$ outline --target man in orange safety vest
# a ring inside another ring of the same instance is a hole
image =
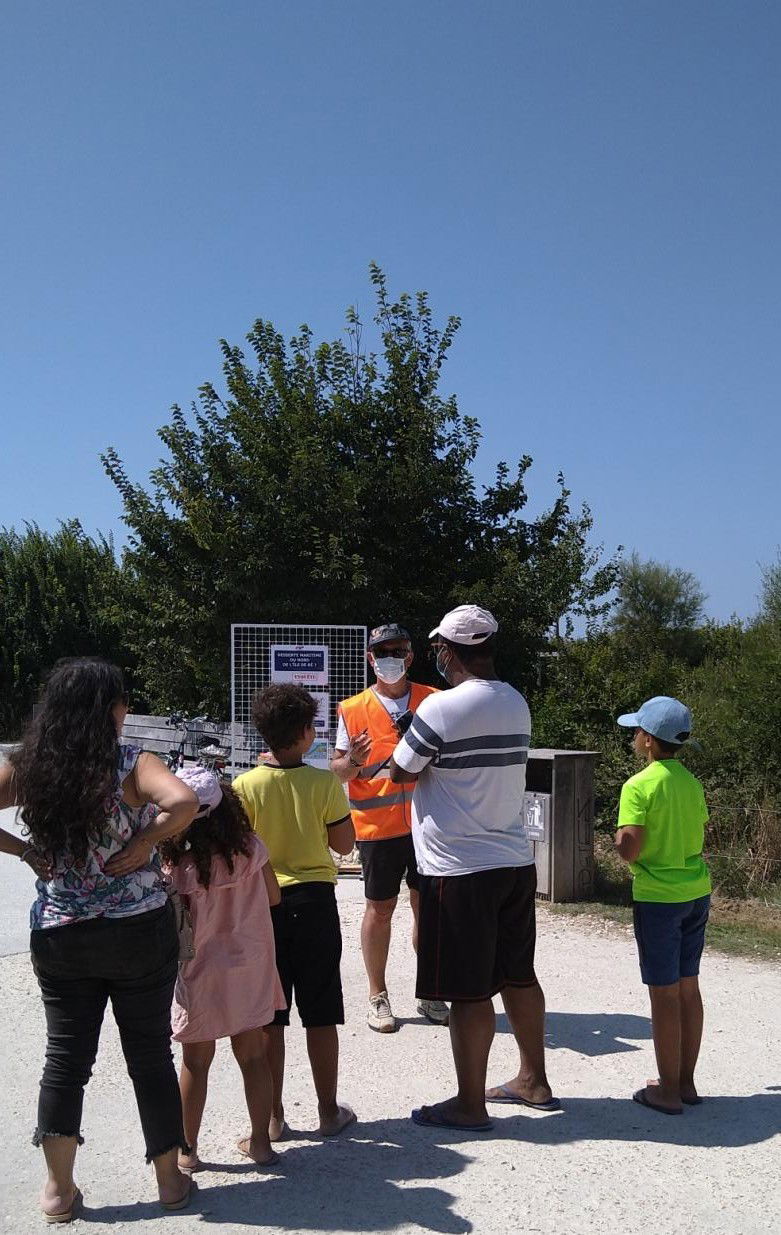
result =
[[[407,674],[414,657],[409,632],[395,622],[375,627],[369,635],[368,662],[376,678],[376,684],[340,703],[336,746],[331,768],[347,788],[364,878],[366,905],[361,931],[362,951],[369,984],[368,1025],[379,1032],[394,1032],[398,1026],[390,1006],[386,978],[392,919],[403,878],[407,880],[413,917],[413,946],[417,947],[418,875],[411,833],[411,803],[414,784],[393,783],[389,778],[390,757],[421,701],[436,689],[409,681]],[[437,1000],[419,1000],[418,1012],[435,1023],[448,1024],[447,1005]]]

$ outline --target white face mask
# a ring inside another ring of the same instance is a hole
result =
[[[377,658],[373,658],[373,665],[376,676],[384,682],[390,685],[397,683],[406,674],[406,658],[399,658],[391,656]]]

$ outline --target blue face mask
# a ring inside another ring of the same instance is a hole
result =
[[[439,661],[443,653],[442,648],[437,654],[435,662],[435,666],[437,671],[449,686],[449,680],[447,676],[447,665],[444,669]]]

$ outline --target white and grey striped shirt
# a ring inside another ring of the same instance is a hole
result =
[[[534,857],[520,816],[531,727],[530,711],[524,697],[506,682],[472,678],[457,687],[429,696],[420,704],[410,727],[393,754],[398,767],[420,775],[412,801],[412,829],[418,868],[426,876],[460,875],[490,869],[531,865]]]

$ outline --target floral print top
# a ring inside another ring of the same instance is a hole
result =
[[[85,863],[77,865],[69,854],[64,854],[57,859],[52,879],[36,881],[37,899],[31,908],[30,925],[32,930],[57,927],[99,917],[122,918],[159,908],[165,904],[167,894],[156,851],[147,866],[130,874],[113,877],[105,873],[105,864],[128,843],[131,837],[150,823],[157,809],[151,803],[134,809],[122,800],[123,782],[132,771],[141,752],[139,748],[120,743],[114,792],[107,805],[106,827],[97,845],[89,851]]]

